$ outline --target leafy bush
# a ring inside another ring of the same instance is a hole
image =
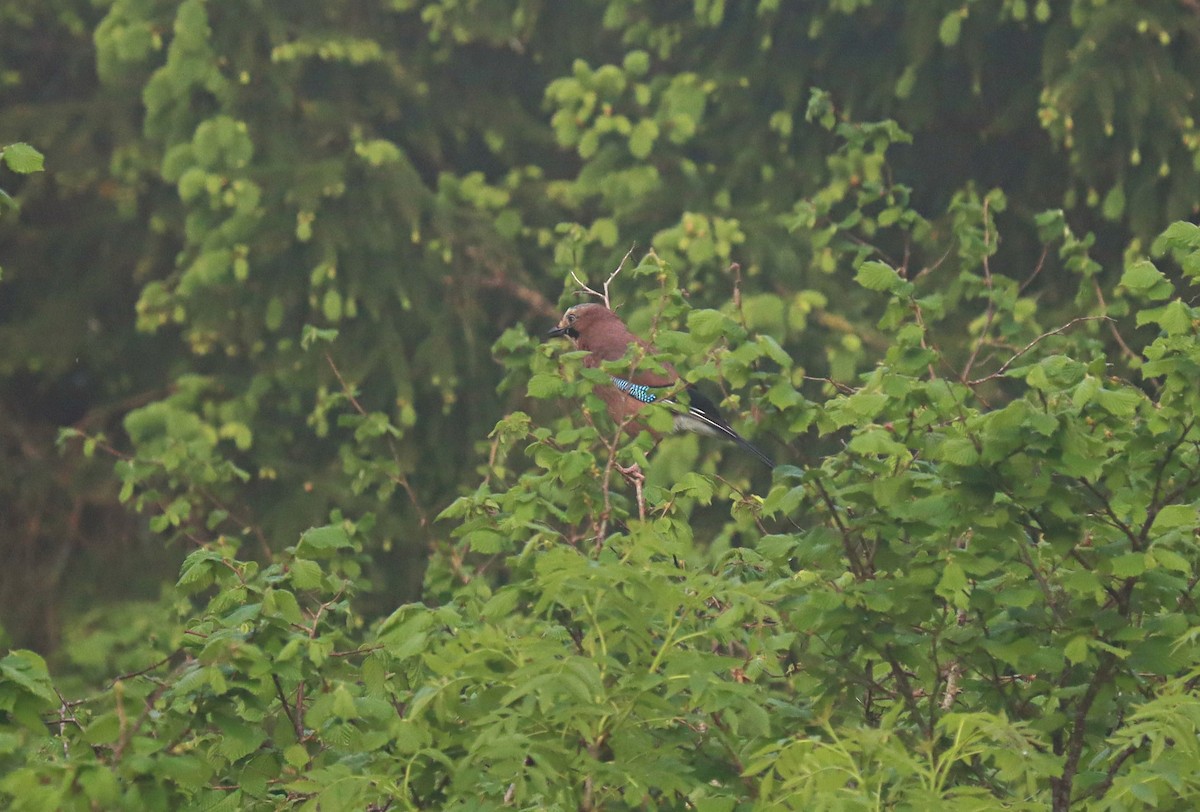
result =
[[[517,411],[497,423],[481,481],[439,517],[456,542],[440,548],[427,575],[427,604],[410,604],[371,624],[354,607],[364,582],[361,552],[375,521],[339,518],[261,562],[246,557],[233,536],[199,541],[165,603],[178,619],[167,634],[114,641],[107,658],[145,662],[99,691],[68,700],[32,652],[13,651],[2,662],[4,794],[16,809],[124,806],[262,808],[843,808],[953,804],[960,808],[1190,805],[1200,790],[1190,768],[1197,733],[1196,542],[1200,465],[1196,415],[1197,315],[1149,258],[1131,258],[1118,286],[1101,296],[1084,246],[1052,211],[1039,219],[1048,248],[1079,275],[1083,310],[1062,325],[1042,325],[1018,281],[993,271],[1001,196],[964,194],[952,205],[949,255],[923,219],[905,208],[893,221],[918,254],[953,257],[921,268],[887,265],[844,239],[860,285],[876,295],[887,353],[860,381],[815,381],[781,348],[780,336],[746,329],[768,304],[742,300],[719,311],[691,309],[673,266],[651,252],[617,284],[649,290],[644,306],[627,302],[624,312],[694,378],[723,382],[727,410],[753,414],[758,437],[774,433],[787,445],[767,491],[737,456],[699,457],[695,438],[669,439],[647,460],[648,435],[628,439],[606,421],[580,358],[514,328],[496,344],[512,385],[563,404],[560,417],[539,421]],[[129,417],[137,454],[126,466],[127,494],[170,526],[176,519],[155,484],[184,470],[197,482],[228,478],[204,432],[179,427],[151,440],[173,417],[156,404]],[[1193,280],[1200,271],[1200,227],[1178,222],[1155,243],[1155,254]],[[1135,353],[1106,307],[1158,332]],[[338,406],[358,431],[384,418],[355,411],[353,390]],[[727,514],[714,535],[698,537],[695,519],[708,511]],[[843,127],[848,149],[877,127]],[[826,450],[816,464],[797,464],[807,444]]]
[[[100,370],[106,406],[84,420],[64,419],[63,446],[116,462],[110,497],[146,517],[145,537],[186,550],[177,581],[134,600],[78,613],[53,664],[25,648],[0,655],[0,799],[12,809],[409,809],[1194,808],[1200,795],[1196,573],[1200,472],[1197,309],[1180,289],[1200,277],[1200,227],[1165,219],[1194,211],[1196,139],[1190,109],[1195,14],[1078,2],[1067,13],[1023,0],[966,6],[857,0],[793,9],[765,1],[753,13],[705,1],[675,10],[616,0],[591,4],[335,3],[277,8],[112,1],[92,31],[69,0],[4,17],[24,36],[42,19],[105,84],[79,106],[105,125],[85,139],[19,70],[5,75],[28,96],[13,115],[40,120],[78,160],[54,181],[95,196],[67,227],[53,204],[19,245],[13,312],[24,318],[5,371],[66,376],[82,356]],[[615,262],[635,239],[651,248],[614,280],[622,316],[700,386],[781,463],[769,481],[755,461],[708,439],[628,437],[609,422],[594,391],[607,377],[538,335],[570,273]],[[130,292],[126,319],[88,333],[101,296],[43,299],[31,256],[87,277],[94,246],[113,247],[100,286]],[[25,450],[0,485],[22,495],[20,516],[54,515],[64,537],[89,501],[45,499],[22,480],[50,465]],[[58,530],[16,520],[26,549]],[[45,581],[9,566],[25,600]],[[30,182],[17,195],[55,204],[61,199]],[[29,153],[5,149],[9,168],[36,168]],[[427,558],[419,604],[390,587],[421,580]]]

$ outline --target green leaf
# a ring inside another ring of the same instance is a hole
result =
[[[312,560],[301,558],[295,558],[287,565],[293,585],[298,589],[314,589],[320,586],[323,573],[320,564]]]
[[[729,319],[717,310],[701,309],[691,311],[686,319],[689,332],[699,341],[709,343],[713,342],[724,334]]]
[[[0,153],[4,162],[12,171],[22,174],[27,174],[42,171],[44,159],[41,153],[27,143],[19,142],[8,145]]]
[[[463,540],[468,544],[471,550],[477,553],[490,555],[511,547],[511,541],[502,534],[490,528],[482,528],[468,533],[463,536]]]
[[[1147,565],[1153,563],[1147,561],[1147,553],[1131,552],[1114,557],[1111,562],[1111,570],[1113,575],[1119,577],[1134,577],[1142,574],[1147,570]]]
[[[861,264],[858,269],[855,278],[857,283],[868,290],[888,292],[895,292],[908,285],[893,268],[884,263],[876,261],[869,261]]]
[[[1122,286],[1148,300],[1159,300],[1169,298],[1174,291],[1170,283],[1162,273],[1149,260],[1139,260],[1128,267],[1123,274],[1120,281]]]
[[[1102,205],[1102,213],[1105,218],[1112,221],[1117,221],[1121,218],[1125,211],[1126,200],[1125,191],[1123,185],[1119,183],[1112,187],[1106,195]]]
[[[1152,549],[1150,554],[1154,561],[1165,569],[1191,576],[1192,568],[1190,562],[1183,556],[1171,550],[1161,546],[1157,546]]]
[[[936,588],[936,593],[940,596],[949,600],[957,606],[962,607],[966,605],[966,593],[969,583],[965,571],[957,561],[951,559],[943,569],[941,577]]]
[[[1100,389],[1095,394],[1095,400],[1105,410],[1117,417],[1129,417],[1135,413],[1139,404],[1145,400],[1145,396],[1138,390],[1131,388],[1123,388],[1121,389]]]
[[[292,592],[280,589],[268,589],[263,596],[263,612],[269,615],[277,614],[285,620],[291,623],[298,624],[303,621],[303,616],[296,598]]]
[[[672,488],[672,493],[689,496],[696,499],[702,504],[707,504],[711,501],[714,494],[713,484],[709,479],[695,472],[688,472]]]
[[[560,375],[553,373],[538,373],[531,378],[528,385],[528,395],[533,398],[542,399],[560,396],[563,392],[564,386],[564,380]]]
[[[58,704],[58,700],[51,681],[45,662],[42,657],[33,651],[18,649],[10,652],[0,660],[0,686],[6,681],[48,704]]]
[[[956,465],[965,466],[973,465],[979,460],[979,452],[970,438],[966,437],[951,437],[939,445],[936,450],[937,458]]]
[[[954,46],[957,42],[960,35],[962,23],[965,15],[963,11],[956,10],[946,15],[942,20],[938,30],[938,37],[942,44],[948,48]]]
[[[1078,635],[1070,640],[1063,649],[1063,653],[1070,662],[1074,664],[1078,664],[1084,662],[1087,658],[1090,639],[1084,635]]]
[[[649,156],[659,133],[658,125],[651,119],[643,119],[634,126],[629,138],[629,146],[630,152],[636,159],[644,159]]]
[[[350,546],[350,541],[344,528],[339,525],[327,525],[305,531],[296,547],[295,555],[299,558],[314,557],[319,558],[331,556],[337,549]]]
[[[1153,529],[1159,532],[1181,527],[1194,528],[1200,525],[1200,514],[1196,505],[1190,504],[1188,505],[1168,505],[1159,511],[1154,520]]]
[[[312,325],[305,324],[302,329],[301,345],[303,349],[307,349],[317,342],[323,342],[332,343],[338,338],[338,330],[331,328],[318,328]]]

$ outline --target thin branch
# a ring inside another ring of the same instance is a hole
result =
[[[623,269],[626,263],[636,247],[636,245],[630,247],[630,248],[617,267],[609,276],[603,284],[603,292],[597,291],[589,286],[580,279],[573,270],[569,271],[571,276],[581,289],[580,293],[585,293],[601,299],[605,307],[612,310],[612,306],[609,289],[610,285]]]
[[[483,287],[505,291],[540,315],[557,317],[560,311],[539,291],[513,279],[511,274],[499,263],[488,258],[478,246],[471,246],[466,249],[467,256],[486,267],[490,275],[479,280]]]
[[[122,674],[115,677],[111,680],[105,690],[110,690],[117,682],[127,680],[137,676],[141,676],[149,672],[157,669],[166,663],[180,651],[177,649],[154,663],[139,670]]]
[[[1135,360],[1139,358],[1138,354],[1133,351],[1124,340],[1117,328],[1115,321],[1109,319],[1109,329],[1111,334],[1121,349],[1123,355],[1130,360]],[[1102,309],[1107,312],[1108,307],[1099,284],[1097,280],[1093,277],[1092,281],[1095,294]]]
[[[1079,478],[1080,482],[1101,504],[1106,514],[1116,528],[1120,529],[1130,541],[1132,548],[1136,551],[1140,551],[1141,547],[1138,534],[1115,514],[1108,499],[1086,478]]]
[[[399,451],[392,438],[388,437],[386,441],[394,463],[396,467],[396,473],[385,472],[386,477],[400,487],[407,495],[417,515],[420,526],[428,532],[430,524],[428,515],[420,501],[416,492],[406,474],[402,472]],[[359,401],[353,391],[345,380],[330,354],[326,352],[325,357],[338,382],[342,389],[344,395],[358,414],[363,417],[367,417],[368,413]]]
[[[889,646],[885,646],[882,653],[889,664],[891,668],[892,675],[896,682],[901,698],[912,716],[913,721],[925,728],[925,724],[921,720],[920,710],[916,701],[917,697],[913,690],[907,674],[897,659]],[[928,737],[930,730],[926,728],[924,734]]]
[[[1043,269],[1045,261],[1048,255],[1049,247],[1044,247],[1040,257],[1034,269],[1030,275],[1018,288],[1017,295],[1019,296],[1025,292],[1025,291],[1040,274]]]
[[[1100,798],[1108,791],[1123,764],[1146,743],[1148,739],[1144,739],[1123,749],[1110,764],[1105,776],[1100,782],[1090,788],[1083,794],[1076,799],[1074,803],[1078,803],[1089,797]]]
[[[834,387],[840,394],[851,395],[858,391],[853,387],[839,382],[827,377],[818,377],[805,375],[802,379],[807,381],[825,383]]]
[[[64,758],[69,758],[69,745],[66,735],[66,723],[70,721],[82,730],[82,726],[75,717],[68,702],[56,686],[54,690],[60,701],[59,730],[59,735],[62,742],[62,746]]]
[[[962,671],[961,667],[958,661],[954,659],[949,665],[947,669],[945,691],[940,706],[942,710],[948,712],[952,707],[961,690],[959,682],[961,677]]]
[[[935,271],[941,266],[954,250],[954,246],[950,246],[946,251],[937,261],[919,271],[912,279],[914,282]]]
[[[988,253],[991,243],[991,237],[990,226],[988,217],[989,199],[985,197],[982,211],[984,227],[984,252],[982,260],[985,286],[987,290],[987,306],[985,316],[985,323],[960,376],[961,381],[969,380],[970,373],[981,349],[991,330],[996,315],[994,285]]]
[[[1043,594],[1047,606],[1060,624],[1063,620],[1061,611],[1052,589],[1044,575],[1034,561],[1024,540],[1018,540],[1016,543],[1022,563],[1027,567],[1037,582]]]
[[[732,274],[734,278],[732,290],[732,295],[734,306],[739,315],[739,321],[742,327],[746,328],[746,320],[743,307],[741,285],[742,287],[742,280],[741,267],[739,263],[734,262],[729,265],[727,271]]]
[[[1060,777],[1051,779],[1053,808],[1065,812],[1071,807],[1071,789],[1076,776],[1086,737],[1086,725],[1088,714],[1102,687],[1111,681],[1111,672],[1117,656],[1107,652],[1101,656],[1101,662],[1079,701],[1072,720],[1071,731],[1067,742],[1062,773]]]
[[[854,542],[849,530],[842,521],[831,496],[820,480],[814,480],[814,484],[831,515],[831,516],[841,535],[843,542],[843,547],[852,571],[856,577],[861,578],[865,577],[865,572],[857,551],[854,547]]]
[[[301,740],[303,731],[302,727],[302,723],[298,713],[294,712],[292,706],[288,701],[280,679],[278,675],[272,673],[272,678],[280,701],[286,716],[291,723],[297,740]]]
[[[1078,317],[1055,329],[1042,334],[1035,338],[1005,362],[994,372],[984,377],[973,380],[965,381],[966,385],[973,387],[1001,376],[1020,358],[1044,340],[1050,337],[1061,334],[1077,324],[1083,322],[1100,320],[1111,321],[1108,316],[1087,316]]]

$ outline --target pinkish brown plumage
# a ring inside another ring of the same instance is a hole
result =
[[[675,428],[731,440],[758,457],[769,467],[775,467],[769,457],[739,435],[721,416],[716,406],[692,386],[679,387],[679,374],[670,364],[661,364],[663,372],[635,369],[637,359],[633,359],[629,373],[612,375],[613,385],[598,387],[595,392],[605,403],[613,420],[633,433],[643,428],[633,419],[643,407],[661,400],[672,400],[679,389],[685,392],[687,410],[675,414]],[[590,353],[584,362],[587,367],[598,368],[605,362],[619,361],[625,357],[631,345],[641,346],[649,356],[657,352],[652,345],[633,334],[615,312],[598,303],[583,303],[567,309],[557,327],[548,332],[549,337],[565,336],[571,339],[576,348]]]

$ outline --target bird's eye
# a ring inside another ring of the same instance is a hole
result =
[[[566,315],[566,319],[569,324],[573,324],[576,319],[576,315],[573,313],[569,313]]]

